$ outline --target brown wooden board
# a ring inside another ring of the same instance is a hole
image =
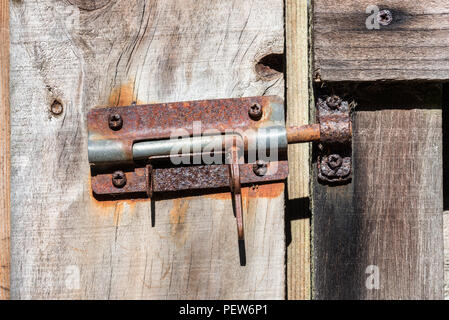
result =
[[[197,194],[175,199],[99,201],[92,196],[87,149],[87,112],[97,105],[116,106],[184,101],[269,95],[284,96],[284,73],[256,66],[263,57],[274,53],[282,57],[284,45],[283,0],[228,1],[212,0],[109,0],[89,1],[23,0],[11,2],[11,124],[12,128],[11,293],[11,298],[132,299],[144,298],[177,299],[283,299],[285,289],[284,183],[243,189],[243,198],[246,238],[246,267],[240,265],[236,225],[230,193],[201,196]]]
[[[365,83],[330,85],[318,90],[318,94],[335,93],[357,102],[354,118],[353,157],[353,178],[351,183],[343,186],[327,186],[314,182],[313,209],[313,276],[314,298],[319,299],[439,299],[443,297],[443,255],[442,120],[442,85],[409,83],[395,84]]]
[[[449,45],[449,1],[445,0],[424,1],[408,0],[387,0],[378,2],[370,0],[315,0],[313,16],[313,36],[314,74],[315,78],[325,81],[353,81],[390,80],[442,80],[447,81],[449,77],[449,53],[447,49]],[[367,29],[367,23],[371,27],[374,17],[377,22],[377,12],[386,8],[392,13],[393,21],[388,25],[378,25],[379,29]],[[377,6],[378,10],[371,6]]]

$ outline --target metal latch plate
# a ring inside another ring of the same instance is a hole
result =
[[[88,115],[89,148],[109,150],[103,153],[95,152],[102,157],[98,159],[91,159],[92,189],[95,195],[110,195],[114,196],[132,194],[145,197],[155,192],[172,192],[184,190],[205,189],[212,189],[229,187],[229,167],[225,164],[174,166],[164,167],[146,163],[140,164],[133,161],[132,151],[133,145],[136,141],[169,139],[175,130],[183,129],[189,135],[195,135],[195,125],[201,124],[201,133],[213,129],[223,134],[235,131],[261,128],[276,125],[285,126],[284,109],[284,103],[281,98],[274,96],[263,96],[246,98],[167,103],[148,105],[96,108],[91,110]],[[267,182],[280,181],[286,179],[288,175],[288,163],[285,155],[280,154],[279,160],[268,163],[267,174],[260,176],[255,174],[252,163],[240,164],[240,180],[243,185],[257,184]],[[126,185],[118,189],[112,182],[112,174],[119,169],[126,174]],[[248,115],[248,106],[257,105],[264,109],[262,119],[254,120]],[[110,114],[119,114],[121,119],[120,130],[112,130],[109,124]],[[122,159],[122,163],[119,168],[109,165],[108,156]],[[277,170],[270,170],[271,166]],[[109,154],[112,148],[113,153]]]

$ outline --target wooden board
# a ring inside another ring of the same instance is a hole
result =
[[[302,299],[310,299],[310,282],[311,278],[310,269],[310,221],[309,198],[310,168],[309,164],[310,154],[310,144],[289,145],[289,168],[287,209],[286,213],[287,251],[287,298],[291,300]],[[308,52],[309,33],[308,12],[309,8],[307,0],[286,0],[285,4],[286,20],[285,24],[286,32],[287,92],[287,125],[300,125],[309,124],[309,65]]]
[[[9,299],[10,295],[10,130],[9,99],[9,0],[1,0],[0,3],[0,125],[0,187],[0,300]]]
[[[353,181],[348,185],[331,187],[316,183],[314,187],[313,235],[314,297],[318,299],[441,299],[443,295],[443,255],[442,120],[442,86],[435,84],[365,84],[331,86],[323,90],[354,98],[357,103],[354,119],[353,162]]]
[[[445,83],[443,86],[443,152],[443,207],[444,211],[443,216],[443,224],[444,246],[444,298],[449,301],[449,210],[449,163],[448,159],[449,155],[449,84]]]
[[[11,52],[12,158],[11,297],[26,299],[54,298],[95,299],[152,298],[171,299],[283,299],[285,294],[284,184],[277,184],[244,190],[247,267],[240,266],[235,220],[229,194],[148,201],[99,202],[93,199],[90,187],[87,147],[86,114],[95,105],[125,105],[135,101],[143,103],[265,95],[283,95],[284,83],[282,72],[274,73],[268,79],[257,75],[255,65],[266,54],[283,53],[284,37],[283,0],[230,1],[208,0],[158,0],[38,1],[24,0],[11,3]]]
[[[325,81],[349,81],[392,80],[449,80],[449,53],[447,49],[449,45],[449,1],[445,0],[421,1],[411,0],[387,0],[377,3],[370,0],[315,0],[313,17],[314,39],[313,53],[315,78]],[[367,22],[370,28],[374,20],[370,16],[379,11],[369,8],[373,5],[378,5],[378,10],[389,9],[393,16],[393,20],[391,24],[385,26],[379,25],[379,29],[367,29]]]
[[[445,211],[443,216],[444,220],[444,298],[445,300],[449,300],[449,212]]]

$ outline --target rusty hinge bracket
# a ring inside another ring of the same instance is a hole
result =
[[[328,182],[345,182],[350,177],[351,165],[346,156],[349,151],[352,132],[349,114],[345,109],[347,104],[338,99],[318,100],[318,124],[293,127],[285,127],[284,101],[275,95],[245,98],[227,99],[97,108],[91,110],[88,115],[88,154],[91,167],[91,181],[93,193],[97,199],[120,199],[130,197],[152,197],[154,193],[177,193],[192,190],[214,190],[227,189],[231,191],[237,223],[239,241],[244,239],[243,214],[240,186],[281,181],[288,177],[287,147],[289,143],[320,142],[319,169],[319,179]]]
[[[318,144],[318,155],[317,159],[318,173],[318,178],[321,182],[333,184],[340,184],[349,182],[351,180],[352,166],[352,132],[351,109],[348,103],[337,96],[330,96],[318,98],[316,105],[317,122],[320,123],[321,138]]]

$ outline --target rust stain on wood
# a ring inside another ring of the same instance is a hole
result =
[[[119,227],[122,223],[125,213],[127,217],[128,216],[133,215],[136,211],[135,212],[137,202],[144,201],[143,199],[141,200],[131,199],[133,200],[122,200],[100,201],[94,200],[93,202],[95,206],[95,210],[93,212],[98,216],[109,219],[112,219],[112,222],[115,227]]]
[[[88,184],[89,186],[89,194],[91,199],[91,203],[95,208],[95,210],[91,210],[98,216],[105,217],[112,217],[113,223],[116,227],[120,225],[122,215],[125,210],[129,214],[133,214],[137,203],[146,201],[150,201],[150,199],[138,199],[102,200],[98,200],[94,198],[91,188],[90,178]]]
[[[171,233],[172,237],[177,245],[183,245],[187,239],[187,235],[185,221],[187,209],[189,208],[189,201],[186,199],[175,199],[173,202],[173,207],[169,214],[169,219],[171,226]]]
[[[134,102],[137,104],[145,104],[145,103],[137,99],[136,93],[134,91],[134,81],[129,81],[129,82],[116,87],[112,89],[111,93],[108,100],[108,106],[129,106]]]
[[[120,222],[123,211],[125,206],[123,202],[118,202],[120,203],[117,203],[114,211],[113,216],[114,225],[117,227],[120,225]]]
[[[88,253],[89,252],[85,249],[81,249],[76,247],[72,247],[71,249],[76,252],[79,253],[83,254],[84,255]]]
[[[185,214],[188,208],[188,202],[184,200],[180,199],[175,199],[173,208],[170,212],[170,223],[173,225],[181,224],[184,223],[185,219]]]

